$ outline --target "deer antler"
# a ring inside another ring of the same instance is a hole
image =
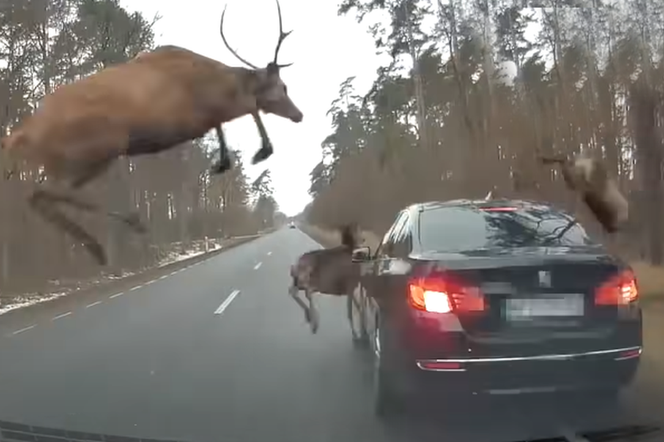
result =
[[[245,64],[253,69],[258,70],[259,68],[246,60],[239,55],[235,50],[231,48],[226,39],[223,31],[223,27],[226,9],[228,5],[225,5],[221,16],[220,27],[220,32],[222,40],[227,49],[239,60]]]
[[[279,33],[280,33],[277,45],[275,50],[274,57],[272,64],[279,68],[283,68],[291,66],[294,63],[283,64],[281,65],[277,63],[278,59],[278,54],[280,50],[282,44],[286,37],[288,37],[292,32],[292,30],[284,33],[283,28],[282,15],[279,0],[276,0],[278,13],[279,25]]]

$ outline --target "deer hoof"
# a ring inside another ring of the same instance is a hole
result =
[[[253,156],[252,161],[252,165],[254,165],[263,161],[270,157],[272,155],[273,151],[272,147],[268,145],[269,146],[264,146]]]
[[[312,311],[311,314],[310,322],[309,320],[310,327],[312,334],[316,334],[318,330],[319,326],[319,319],[317,311]]]
[[[212,174],[222,174],[232,168],[231,160],[229,156],[228,157],[227,155],[222,158],[216,163],[212,166],[211,171]]]

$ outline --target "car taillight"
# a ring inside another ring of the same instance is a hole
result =
[[[434,313],[467,312],[483,312],[486,308],[485,299],[479,288],[464,283],[447,275],[430,275],[432,276],[421,277],[411,280],[408,286],[408,300],[411,307],[420,310]]]
[[[636,279],[634,273],[630,270],[626,270],[612,277],[598,288],[595,293],[595,305],[626,305],[638,300],[638,291]]]

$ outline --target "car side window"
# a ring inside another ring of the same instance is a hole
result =
[[[410,253],[412,245],[412,238],[410,217],[406,212],[403,217],[403,220],[395,231],[392,249],[392,254],[397,257],[405,257]]]
[[[396,216],[395,221],[385,234],[376,250],[374,255],[374,259],[381,258],[385,253],[387,245],[389,242],[390,238],[393,234],[395,228],[399,222],[403,212],[401,212]]]
[[[397,235],[400,232],[403,225],[407,220],[407,215],[405,212],[401,212],[390,230],[386,235],[380,247],[379,254],[376,254],[378,258],[393,256],[394,254],[394,247],[396,243]]]

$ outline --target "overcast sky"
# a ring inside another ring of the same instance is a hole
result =
[[[285,31],[294,30],[282,46],[279,58],[282,63],[294,62],[293,66],[282,71],[282,77],[288,86],[291,97],[304,113],[304,121],[298,124],[267,115],[264,120],[276,151],[271,158],[255,167],[248,164],[254,152],[260,148],[260,139],[252,119],[247,116],[224,126],[230,146],[241,150],[250,177],[257,177],[266,167],[271,170],[277,200],[282,211],[289,215],[296,215],[308,202],[309,172],[322,159],[321,142],[331,131],[330,119],[326,114],[331,102],[337,95],[340,83],[351,75],[357,76],[358,87],[363,92],[370,87],[379,64],[372,40],[363,25],[358,25],[353,17],[336,17],[337,0],[281,0],[281,5]],[[219,21],[225,2],[210,0],[121,0],[121,4],[130,11],[140,11],[150,18],[157,12],[162,16],[156,27],[157,44],[171,44],[178,45],[231,65],[241,65],[223,46],[219,33]],[[231,46],[250,62],[262,66],[271,60],[278,35],[278,24],[275,0],[229,0],[226,14],[225,35]]]

